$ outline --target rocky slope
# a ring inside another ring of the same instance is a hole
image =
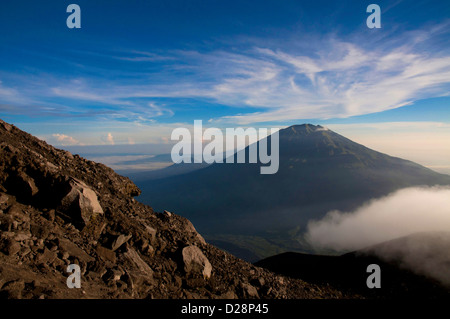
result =
[[[129,179],[118,175],[110,168],[55,148],[7,123],[0,121],[0,296],[8,298],[338,298],[351,297],[324,285],[315,285],[277,275],[239,259],[207,243],[188,220],[169,212],[159,213],[132,198],[141,192]],[[81,269],[81,288],[69,289],[65,283],[70,273],[66,272],[68,264],[78,264]]]

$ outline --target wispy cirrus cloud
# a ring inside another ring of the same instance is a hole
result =
[[[380,112],[411,104],[418,100],[450,94],[450,53],[426,43],[436,35],[448,34],[448,22],[440,25],[407,34],[391,35],[389,39],[360,41],[341,38],[335,35],[323,36],[308,43],[307,49],[293,47],[279,40],[252,42],[251,46],[240,46],[239,50],[227,46],[214,50],[172,50],[157,53],[133,50],[116,55],[97,57],[104,60],[126,63],[125,71],[118,67],[108,68],[110,64],[106,63],[104,72],[97,66],[83,66],[84,75],[74,78],[43,74],[40,81],[23,79],[20,97],[35,102],[32,107],[41,109],[46,114],[45,107],[63,105],[58,111],[63,115],[86,114],[113,119],[128,119],[132,121],[152,122],[161,117],[176,119],[177,115],[170,105],[180,99],[203,100],[230,107],[226,115],[210,116],[206,108],[197,113],[202,117],[212,118],[212,122],[231,122],[242,125],[267,122],[312,119],[342,118]],[[18,102],[19,95],[15,89],[0,83],[0,102],[4,104]],[[166,99],[162,103],[156,99]],[[27,103],[17,103],[22,107]]]
[[[127,61],[138,62],[148,62],[163,61],[172,60],[176,59],[172,56],[162,55],[152,52],[138,51],[131,51],[130,53],[129,51],[127,56],[114,56],[114,58],[121,60]]]
[[[276,68],[272,70],[270,79],[261,75],[262,69],[244,79],[230,79],[216,87],[219,94],[237,92],[244,95],[244,103],[250,106],[260,106],[269,107],[268,111],[226,117],[227,119],[245,123],[308,118],[340,118],[380,112],[411,104],[416,100],[449,94],[450,85],[450,56],[433,56],[417,53],[410,49],[394,48],[387,52],[368,51],[349,43],[337,42],[332,44],[330,53],[318,53],[317,57],[298,56],[268,49],[257,49],[263,56],[271,59]]]

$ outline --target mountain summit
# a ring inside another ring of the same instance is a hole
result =
[[[279,131],[279,171],[272,175],[259,175],[259,164],[213,164],[205,168],[186,174],[148,182],[140,181],[137,185],[144,191],[139,200],[152,203],[156,207],[166,207],[182,214],[194,222],[199,230],[219,246],[230,250],[244,258],[255,260],[279,252],[289,250],[302,250],[308,247],[299,246],[295,237],[304,230],[310,219],[320,219],[330,210],[351,211],[370,199],[381,197],[401,188],[420,185],[450,185],[450,176],[437,173],[416,163],[381,153],[354,142],[322,126],[309,124],[289,126]],[[244,244],[247,253],[241,253]],[[241,152],[248,152],[248,147]]]

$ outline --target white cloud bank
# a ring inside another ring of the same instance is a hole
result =
[[[386,241],[415,233],[429,231],[450,231],[450,187],[439,187],[417,187],[401,189],[385,197],[373,200],[363,205],[351,213],[345,213],[338,211],[331,211],[322,220],[309,222],[305,238],[315,249],[326,248],[342,252],[356,250]]]

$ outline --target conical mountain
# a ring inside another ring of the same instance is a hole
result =
[[[261,163],[251,164],[214,164],[202,169],[186,174],[153,181],[136,183],[144,191],[139,200],[152,203],[154,207],[167,207],[191,219],[204,234],[232,234],[243,235],[290,231],[294,229],[301,232],[309,220],[322,218],[329,210],[351,210],[371,199],[386,195],[400,188],[422,185],[450,185],[450,176],[437,173],[416,163],[384,154],[370,149],[321,126],[305,124],[291,126],[279,131],[279,171],[272,175],[260,175]],[[248,153],[248,146],[244,151]]]

